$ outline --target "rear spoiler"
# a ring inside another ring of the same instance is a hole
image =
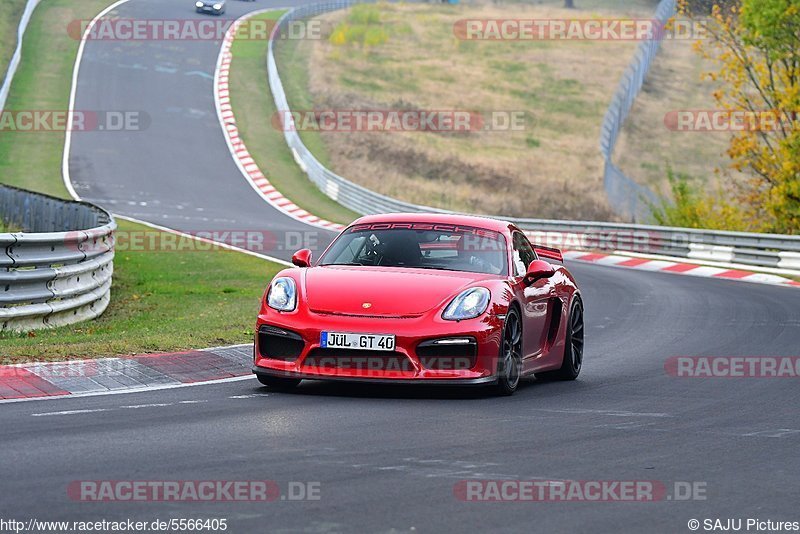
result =
[[[540,245],[533,245],[533,248],[537,255],[541,257],[554,260],[563,263],[563,257],[562,253],[559,249]]]

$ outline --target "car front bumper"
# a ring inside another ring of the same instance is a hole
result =
[[[487,314],[476,319],[457,322],[429,316],[410,318],[379,318],[346,316],[308,312],[281,313],[263,309],[256,324],[253,372],[260,375],[307,379],[363,381],[389,383],[407,383],[411,381],[445,384],[484,384],[496,381],[496,372],[503,322],[503,317]],[[322,331],[373,334],[395,334],[395,351],[376,351],[345,349],[329,349],[321,346],[320,339]],[[438,340],[471,339],[469,346],[438,345]],[[274,334],[282,331],[286,336]]]
[[[199,13],[207,13],[211,14],[218,15],[222,14],[224,11],[224,6],[219,10],[214,9],[213,6],[204,6],[202,7],[196,7],[196,11]]]
[[[332,381],[340,381],[360,383],[401,384],[408,384],[416,381],[412,379],[403,379],[383,378],[375,377],[371,378],[367,377],[339,376],[328,374],[289,372],[284,372],[258,366],[254,366],[252,372],[258,376],[268,376],[293,379],[302,379]],[[423,380],[423,384],[429,384],[447,386],[482,385],[487,385],[497,383],[497,376],[490,376],[478,378],[440,379]]]

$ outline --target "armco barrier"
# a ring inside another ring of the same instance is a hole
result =
[[[533,219],[510,219],[541,243],[571,249],[624,251],[686,258],[698,261],[716,261],[790,270],[800,274],[800,236],[793,236],[687,229],[631,224]],[[606,116],[603,129],[603,153],[609,155],[606,159],[606,186],[610,199],[633,214],[646,205],[642,197],[654,201],[653,197],[623,175],[609,160],[618,134],[658,47],[658,41],[648,41],[641,44],[634,62],[636,67],[629,69]],[[330,198],[360,214],[421,211],[447,213],[445,210],[411,204],[373,192],[342,177],[325,168],[305,146],[296,132],[286,127],[284,136],[298,164],[313,182]],[[348,7],[359,2],[340,0],[291,9],[281,17],[273,32],[284,31],[289,22]],[[267,57],[268,78],[277,111],[290,111],[274,55],[274,39],[270,39]],[[655,16],[663,23],[674,13],[675,0],[661,0]]]
[[[742,264],[763,267],[782,269],[800,274],[800,236],[750,233],[629,224],[576,221],[566,221],[531,219],[513,219],[515,223],[525,230],[534,241],[560,248],[590,250],[609,250],[685,258],[692,260]]]
[[[63,325],[90,319],[101,314],[108,306],[113,268],[115,222],[109,213],[89,203],[68,201],[7,186],[0,185],[0,218],[4,224],[20,232],[0,233],[0,331],[17,331]]]

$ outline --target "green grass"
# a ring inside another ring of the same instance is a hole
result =
[[[0,220],[0,233],[10,233],[17,232],[21,229],[18,226],[4,222],[4,221]]]
[[[0,358],[6,362],[76,358],[168,351],[251,342],[260,297],[267,282],[282,267],[255,257],[222,249],[209,251],[121,251],[115,256],[111,303],[102,316],[92,321],[53,329],[17,334],[10,333],[0,334]],[[144,226],[120,221],[119,232],[156,232]]]
[[[6,0],[3,4],[3,17],[0,17],[0,80],[3,80],[12,55],[16,47],[17,30],[19,22],[27,0]]]
[[[236,40],[232,48],[233,58],[230,75],[230,85],[231,103],[235,114],[240,135],[244,140],[250,153],[273,186],[303,209],[324,219],[346,224],[359,216],[330,199],[312,183],[297,165],[279,129],[275,128],[272,120],[276,112],[265,71],[265,62],[267,42],[260,40]],[[287,95],[295,94],[294,88],[299,84],[305,88],[307,81],[302,79],[298,70],[305,72],[305,63],[297,65],[292,69],[282,69],[288,59],[283,55],[284,62],[280,69]],[[316,137],[303,136],[303,140],[319,160],[327,166],[328,161],[320,139]],[[311,102],[290,100],[291,109],[307,110],[313,109]],[[277,19],[282,12],[275,11],[255,17],[259,19]]]
[[[95,320],[59,328],[18,334],[0,334],[0,359],[7,361],[45,360],[180,350],[251,341],[256,312],[265,284],[281,266],[247,255],[218,249],[209,251],[118,251],[114,264],[111,302],[103,315]],[[79,42],[67,36],[66,25],[72,19],[91,19],[112,0],[44,0],[35,12],[23,44],[23,59],[11,89],[7,109],[59,110],[67,108],[74,60]],[[64,136],[63,132],[24,133],[0,132],[0,182],[67,197],[60,175]],[[145,227],[119,221],[119,232],[150,230]]]

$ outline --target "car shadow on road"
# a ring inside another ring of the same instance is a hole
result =
[[[283,395],[340,397],[360,398],[408,399],[454,400],[476,400],[498,398],[492,386],[467,386],[411,384],[385,384],[304,380],[297,388],[289,391],[277,391],[265,386],[256,386],[254,389],[260,392],[268,392]],[[522,380],[514,397],[525,395],[552,383],[531,378]]]

